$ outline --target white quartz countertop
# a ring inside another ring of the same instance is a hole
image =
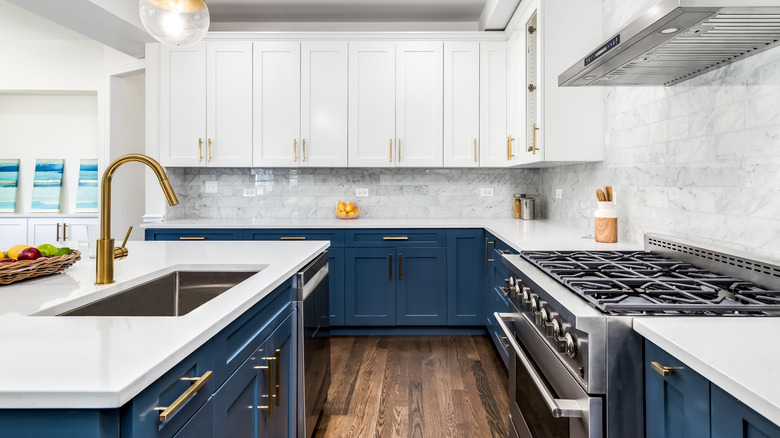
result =
[[[302,228],[312,229],[321,228],[359,229],[422,228],[484,228],[518,251],[529,250],[631,250],[642,249],[642,242],[620,242],[613,244],[598,243],[594,241],[593,230],[581,230],[568,228],[547,220],[522,220],[510,218],[445,218],[397,219],[360,218],[351,220],[331,219],[247,219],[243,220],[197,219],[173,220],[161,223],[150,223],[142,224],[142,228],[245,228],[270,229],[283,228],[287,229]]]
[[[780,320],[775,318],[679,317],[634,318],[634,330],[684,363],[719,387],[774,423],[780,424],[780,353],[773,347],[774,341],[780,338]]]
[[[317,241],[295,242],[270,242],[248,241],[226,242],[211,241],[207,242],[128,242],[129,258],[115,262],[115,284],[95,286],[95,262],[84,255],[80,261],[62,273],[0,287],[0,408],[117,408],[128,401],[272,291],[329,246],[329,242]],[[129,287],[178,268],[204,270],[262,270],[248,279],[189,313],[179,317],[63,317],[33,315],[38,314],[53,315]]]

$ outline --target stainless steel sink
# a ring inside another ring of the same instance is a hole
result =
[[[175,271],[118,293],[57,315],[58,316],[180,316],[185,315],[258,272],[258,271]]]

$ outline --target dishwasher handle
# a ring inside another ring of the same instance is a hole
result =
[[[328,271],[328,253],[326,251],[322,253],[295,275],[295,288],[297,301],[302,301],[324,281],[327,281]]]

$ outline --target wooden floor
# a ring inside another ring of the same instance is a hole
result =
[[[433,438],[458,437],[470,438],[489,437],[508,437],[508,419],[507,380],[506,371],[488,336],[361,336],[357,337],[333,337],[331,347],[332,379],[327,403],[313,436],[317,438],[352,437],[429,437]]]

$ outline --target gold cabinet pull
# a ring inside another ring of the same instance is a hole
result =
[[[275,389],[276,391],[275,395],[275,399],[276,406],[280,406],[281,398],[281,354],[280,349],[277,349],[275,353],[275,362],[276,368],[275,366],[276,375],[275,373],[276,381]]]
[[[670,367],[661,365],[660,363],[653,361],[651,364],[652,369],[659,373],[662,377],[667,377],[674,373],[675,367]]]
[[[67,225],[68,224],[64,223],[62,225],[62,239],[63,241],[67,241],[66,231],[67,227]]]
[[[388,255],[389,267],[388,280],[392,280],[393,273],[392,264],[392,254],[390,254]]]
[[[306,237],[280,237],[280,240],[306,240]]]
[[[306,162],[306,142],[305,138],[303,139],[302,140],[302,161]]]
[[[398,264],[399,276],[399,280],[402,280],[402,255],[399,251],[398,258]]]
[[[293,160],[294,162],[297,161],[297,138],[294,138],[293,150],[294,154]]]
[[[205,240],[205,237],[201,236],[196,236],[198,237],[180,237],[179,240]]]
[[[202,156],[202,138],[198,138],[198,161],[201,162],[203,157]]]
[[[400,164],[401,160],[401,140],[399,137],[397,141],[398,143],[398,161]]]
[[[258,409],[267,411],[269,420],[273,416],[274,402],[272,399],[275,395],[273,393],[275,389],[274,382],[274,368],[277,368],[277,373],[279,365],[274,366],[277,359],[277,357],[264,357],[261,359],[267,360],[267,366],[261,366],[256,368],[267,370],[267,394],[265,397],[269,400],[266,406],[258,406]],[[279,406],[278,402],[276,406]]]
[[[477,162],[477,140],[478,139],[474,138],[474,162]]]
[[[538,149],[536,145],[537,141],[537,132],[539,129],[535,123],[532,126],[533,137],[532,144],[532,154],[536,155],[535,154]]]
[[[493,259],[490,259],[489,256],[489,245],[496,243],[493,241],[488,241],[490,240],[486,238],[485,240],[486,256],[486,265],[490,264],[488,263],[496,260]]]
[[[211,379],[213,374],[212,371],[207,371],[199,378],[183,393],[170,405],[167,407],[157,407],[158,410],[163,409],[159,416],[159,421],[164,422],[168,420],[191,398]]]
[[[212,160],[212,141],[209,137],[207,140],[207,162],[211,162]]]
[[[512,153],[512,142],[515,140],[511,135],[507,137],[507,160],[510,161],[514,155]]]
[[[389,241],[396,240],[408,240],[408,237],[404,236],[387,236],[383,237],[383,240]]]
[[[393,160],[393,139],[391,138],[389,142],[389,162],[392,162]]]
[[[60,223],[57,223],[56,226],[56,241],[60,241]]]

